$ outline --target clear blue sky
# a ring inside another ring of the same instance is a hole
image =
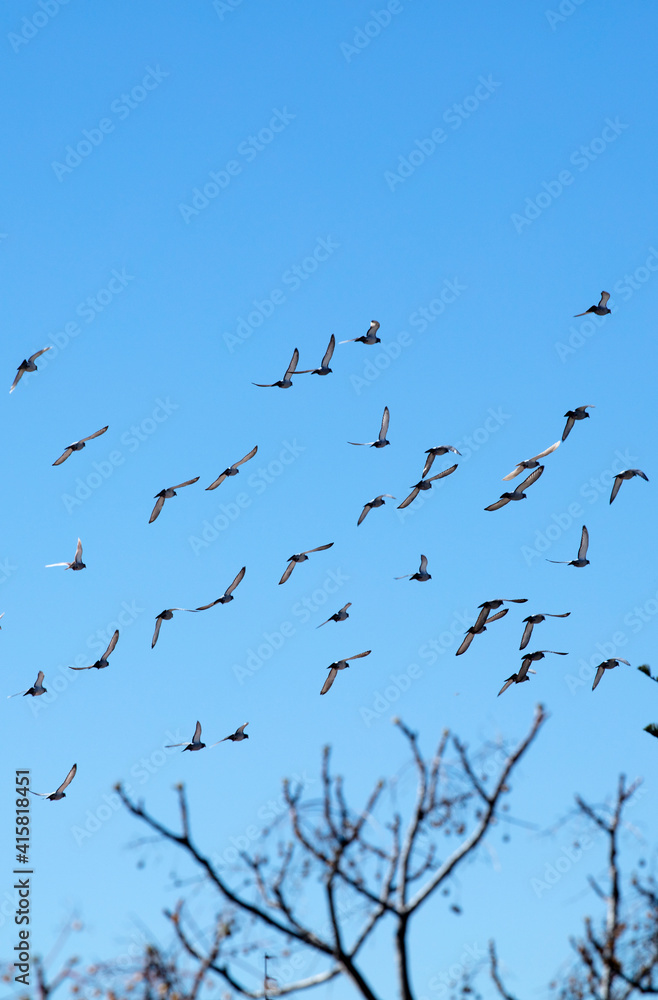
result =
[[[120,779],[160,817],[175,819],[172,786],[186,781],[198,843],[221,856],[259,817],[287,774],[316,776],[322,745],[329,741],[356,805],[377,778],[400,770],[407,754],[388,719],[398,712],[430,748],[448,726],[472,745],[523,735],[540,700],[552,716],[514,784],[513,815],[542,829],[566,813],[576,792],[596,802],[613,792],[619,772],[645,777],[647,793],[631,814],[638,835],[650,837],[657,746],[641,728],[658,717],[654,688],[634,668],[655,659],[658,583],[655,565],[655,303],[658,290],[655,57],[656,12],[639,2],[551,6],[526,0],[501,5],[400,1],[379,33],[368,3],[330,5],[204,2],[42,6],[7,0],[1,9],[4,173],[0,252],[3,273],[4,473],[0,600],[5,693],[27,688],[44,669],[49,696],[4,701],[2,785],[8,805],[14,769],[29,767],[36,791],[54,789],[76,760],[79,771],[63,803],[33,801],[34,940],[45,954],[73,912],[84,927],[65,947],[91,960],[120,955],[144,926],[165,946],[170,938],[161,911],[178,897],[169,873],[186,867],[166,846],[127,849],[146,832],[105,800]],[[438,899],[413,926],[414,971],[418,994],[432,996],[432,979],[495,933],[515,991],[527,997],[550,980],[584,914],[598,909],[585,878],[604,864],[601,843],[540,898],[531,886],[575,835],[573,825],[548,839],[517,826],[508,845],[498,833],[454,888],[463,916]],[[596,405],[554,454],[525,502],[484,513],[505,487],[501,476],[560,437],[567,408]],[[444,443],[463,451],[457,472],[399,516],[392,500],[355,527],[363,504],[381,492],[403,499],[421,475],[425,449]],[[530,648],[567,650],[570,657],[544,659],[531,682],[495,697],[520,660],[521,619],[531,612],[572,612],[538,626]],[[299,376],[290,392],[253,387],[281,378],[295,346],[303,369],[318,365],[329,340],[360,336],[375,318],[382,344],[337,346],[331,377]],[[456,660],[453,652],[481,602],[496,597],[527,597]],[[156,650],[149,648],[155,617],[164,607],[196,607],[220,596],[243,564],[248,570],[232,604],[164,623]],[[196,718],[211,743],[248,721],[251,740],[193,754],[163,753],[162,745],[191,738]],[[73,674],[68,664],[96,660],[118,621],[121,635],[108,670]],[[367,649],[324,699],[318,695],[329,662]],[[290,554],[332,541],[335,546],[297,567],[285,587],[276,586]],[[628,658],[592,694],[587,665],[609,655]],[[575,558],[583,523],[591,530],[590,566],[582,571],[544,561]],[[652,482],[625,482],[613,506],[608,505],[610,473],[640,466]],[[109,431],[56,469],[50,466],[67,444],[109,423]],[[375,439],[385,404],[391,411],[388,449],[351,448],[346,441]],[[200,475],[148,525],[154,493]],[[213,493],[203,488],[256,444],[259,454]],[[21,358],[54,344],[10,396],[7,392]],[[606,288],[613,313],[603,320],[575,319]],[[43,567],[73,555],[80,535],[87,569],[81,574]],[[420,552],[429,556],[429,583],[393,580],[418,568]],[[12,855],[10,816],[0,832],[7,887]],[[315,627],[349,600],[348,622]],[[352,996],[343,983],[316,992],[319,1000]],[[387,940],[381,939],[367,963],[389,960]],[[415,662],[421,676],[393,684]]]

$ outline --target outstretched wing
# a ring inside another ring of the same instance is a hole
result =
[[[253,449],[240,460],[238,462],[234,463],[233,468],[236,468],[243,464],[255,456],[259,447],[256,445]]]
[[[301,553],[302,555],[325,550],[333,546],[333,542],[315,548],[310,550],[305,550],[305,552]]]
[[[278,584],[284,584],[289,578],[296,564],[295,560],[290,560]]]
[[[206,488],[206,490],[213,490],[223,483],[228,476],[228,470],[224,471],[217,479]]]
[[[113,652],[115,648],[119,638],[119,630],[117,629],[114,633],[106,650],[102,657],[105,659]]]
[[[105,426],[96,432],[79,440],[82,442],[85,442],[93,439],[98,437],[107,431],[109,425]]]
[[[498,501],[484,508],[485,511],[494,511],[499,509],[504,506],[510,502],[507,497],[501,497]]]
[[[335,337],[332,333],[328,347],[323,358],[321,362],[321,367],[325,368],[328,367],[335,349]]]
[[[361,513],[357,522],[358,527],[363,521],[372,508],[370,503],[366,503]]]
[[[224,596],[230,596],[234,589],[237,587],[244,577],[246,571],[246,567],[242,567],[238,574],[236,576],[233,581],[227,589]]]
[[[522,650],[527,646],[533,631],[534,626],[534,622],[527,622],[524,630],[519,649]]]
[[[346,662],[352,659],[355,659],[364,657],[371,654],[371,650],[367,650],[367,651],[345,658]]]
[[[610,293],[606,291],[601,291],[601,297],[599,303],[599,308],[604,308],[606,307],[610,297]]]
[[[475,632],[469,629],[466,634],[465,637],[457,651],[455,655],[460,655],[464,653],[469,647],[474,638]]]
[[[297,348],[295,348],[289,365],[284,377],[284,380],[289,380],[292,375],[296,370],[299,358],[299,352]]]
[[[581,541],[578,553],[578,560],[586,558],[589,542],[589,536],[588,531],[585,525],[583,525],[581,537]]]
[[[197,721],[193,737],[193,742],[196,743],[200,742],[201,738],[201,725],[199,721]]]
[[[332,667],[329,672],[321,690],[320,694],[323,695],[328,692],[334,682],[337,675],[337,669]]]
[[[565,441],[574,425],[575,421],[572,416],[568,416],[567,422],[565,426],[561,440]]]
[[[189,485],[196,483],[200,478],[198,476],[194,478],[172,487],[170,489],[176,490]]]
[[[511,685],[517,681],[518,674],[514,673],[506,680],[503,686],[499,692],[498,691],[498,696],[502,695]]]
[[[52,463],[53,466],[57,466],[63,463],[72,453],[73,449],[68,446],[63,453],[56,461]]]
[[[599,665],[593,684],[592,689],[593,691],[597,687],[605,671],[604,665]]]
[[[425,478],[425,477],[430,470],[436,456],[433,454],[431,448],[427,453],[427,457],[421,478]]]
[[[74,778],[77,771],[77,764],[74,764],[70,770],[63,783],[60,785],[55,794],[59,794],[65,790]]]
[[[420,487],[415,487],[406,499],[399,505],[397,509],[403,509],[410,505],[413,501],[418,495],[420,491]]]
[[[523,492],[537,480],[543,473],[545,467],[540,465],[539,467],[533,470],[530,474],[517,488],[517,492]]]
[[[234,735],[245,735],[244,732],[245,729],[249,723],[245,723],[239,727]]]
[[[419,572],[422,573],[426,572],[427,568],[428,560],[425,555],[421,554],[421,559]]]
[[[614,500],[618,493],[621,486],[623,480],[622,476],[617,475],[614,480],[610,498],[609,503],[611,504]]]
[[[52,348],[49,346],[36,352],[27,359],[31,362],[35,362],[34,361],[48,350]]]
[[[80,539],[78,537],[76,550],[75,555],[75,561],[77,562],[81,561],[82,557],[82,544]]]
[[[390,418],[390,414],[387,405],[384,409],[382,421],[379,434],[379,440],[382,441],[386,439],[386,435],[388,431],[389,424]]]
[[[162,618],[158,616],[156,619],[156,623],[154,632],[152,640],[152,649],[157,642],[159,635],[161,627],[162,622]]]
[[[454,465],[436,475],[431,477],[431,481],[441,479],[453,473],[458,467],[456,463]]]
[[[11,393],[15,388],[22,377],[24,373],[24,369],[20,366],[12,384],[9,391]],[[35,794],[40,794],[39,792]]]
[[[160,513],[164,504],[164,497],[160,496],[157,498],[148,523],[152,523],[156,520]]]

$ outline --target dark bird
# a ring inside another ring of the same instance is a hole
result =
[[[565,561],[560,561],[547,559],[547,561],[558,564],[567,564],[578,568],[582,568],[589,564],[589,560],[586,558],[589,542],[589,535],[586,526],[583,526],[581,536],[581,540],[577,558],[575,560]]]
[[[196,611],[203,611],[213,607],[218,604],[224,604],[228,603],[234,599],[232,593],[237,587],[244,577],[246,571],[246,567],[242,567],[230,585],[226,590],[223,596],[212,602],[204,606],[194,609]]]
[[[17,372],[16,376],[10,388],[9,392],[11,393],[15,388],[25,372],[33,372],[38,370],[34,360],[51,348],[49,345],[48,347],[36,352],[28,359],[24,359],[19,366]]]
[[[251,451],[240,460],[223,471],[220,475],[206,490],[213,490],[223,483],[227,477],[231,477],[239,474],[239,466],[240,466],[255,456],[259,446],[255,446]]]
[[[382,341],[376,335],[380,326],[379,322],[372,320],[366,335],[360,337],[342,341],[340,343],[342,344],[352,342],[361,342],[368,345],[373,345]]]
[[[520,670],[519,673],[514,673],[508,678],[506,680],[502,688],[498,693],[498,696],[502,695],[511,685],[520,683],[531,680],[528,674],[536,674],[536,671],[532,670],[527,670],[522,676]]]
[[[508,481],[514,478],[527,469],[531,469],[536,468],[539,464],[538,460],[554,452],[559,446],[561,442],[557,441],[551,446],[532,458],[531,459],[520,462],[511,473],[503,477],[503,481]]]
[[[406,575],[397,577],[394,579],[401,579],[408,578],[411,580],[416,580],[422,582],[430,580],[432,576],[427,571],[427,565],[428,561],[426,556],[421,554],[421,559],[419,571],[412,575]]]
[[[88,441],[98,437],[106,432],[109,426],[107,425],[94,433],[73,443],[67,447],[63,453],[52,465],[57,466],[61,464],[75,451],[81,450],[85,447],[85,443]]]
[[[34,792],[30,789],[28,789],[32,794],[40,796],[52,801],[60,800],[65,797],[65,790],[74,778],[77,771],[77,764],[74,764],[62,784],[52,793],[42,793]]]
[[[431,468],[435,458],[451,452],[461,456],[461,454],[454,446],[439,446],[426,450],[427,457],[422,474],[422,478],[425,477]]]
[[[605,661],[604,661],[598,665],[596,675],[593,683],[592,690],[596,688],[604,674],[605,670],[609,670],[615,668],[621,663],[623,663],[630,666],[630,662],[622,658],[611,658]]]
[[[199,721],[197,721],[192,741],[184,743],[180,743],[172,745],[167,745],[166,748],[172,748],[180,746],[183,746],[183,753],[187,750],[192,751],[197,751],[202,749],[207,745],[201,741],[201,725]]]
[[[172,620],[174,611],[186,611],[191,612],[198,609],[173,608],[171,609],[166,609],[156,617],[156,623],[152,641],[152,647],[153,649],[158,640],[159,635],[162,622],[165,621]]]
[[[480,610],[474,626],[475,631],[478,632],[481,626],[487,623],[487,619],[490,611],[499,609],[503,603],[526,603],[528,599],[495,599],[490,601],[485,602],[479,606]],[[489,621],[495,620],[492,618],[488,618]]]
[[[580,314],[575,314],[574,318],[580,317],[589,313],[594,313],[598,316],[603,316],[611,313],[611,309],[607,308],[607,303],[610,297],[609,293],[605,291],[601,291],[601,298],[598,305],[594,305],[584,312]]]
[[[309,553],[326,550],[334,544],[333,542],[322,546],[293,555],[288,560],[289,565],[286,568],[278,584],[282,584],[286,582],[290,576],[296,564],[307,561]]]
[[[360,443],[354,442],[347,442],[352,445],[359,446],[371,446],[377,448],[381,448],[391,443],[386,438],[389,425],[390,416],[388,407],[385,407],[384,410],[381,425],[378,440],[371,442]]]
[[[528,654],[524,654],[521,668],[519,672],[520,679],[523,679],[528,672],[528,668],[532,662],[536,662],[543,658],[547,652],[556,655],[569,655],[565,652],[561,652],[549,650],[541,650]]]
[[[628,469],[616,475],[613,485],[609,503],[611,504],[617,495],[623,481],[632,479],[633,477],[638,476],[648,482],[648,478],[642,470],[638,469]]]
[[[560,614],[538,614],[529,616],[523,620],[526,624],[519,649],[522,650],[527,646],[535,625],[540,623],[545,620],[546,617],[566,617],[570,615],[570,612]]]
[[[194,479],[186,481],[173,487],[162,490],[155,496],[156,502],[148,522],[153,523],[159,515],[166,499],[169,499],[177,495],[176,490],[184,487],[196,483],[200,477],[195,477]]]
[[[335,337],[332,333],[327,349],[323,358],[322,359],[320,367],[312,370],[299,371],[297,374],[311,373],[323,376],[330,374],[332,370],[329,366],[335,347]]]
[[[343,606],[341,609],[320,625],[316,628],[322,627],[322,625],[326,624],[330,621],[340,622],[346,620],[349,616],[347,609],[352,605],[352,601]]]
[[[398,509],[404,509],[416,499],[420,491],[426,491],[431,489],[432,482],[443,478],[453,473],[458,468],[457,464],[454,465],[434,476],[425,479],[421,479],[418,483],[413,486],[412,491],[398,507]]]
[[[396,498],[389,494],[383,494],[377,496],[371,501],[365,504],[357,522],[357,527],[361,524],[371,509],[383,506],[385,503],[384,497],[394,499]]]
[[[540,465],[520,484],[517,486],[513,492],[504,492],[498,501],[484,508],[487,511],[494,511],[504,506],[511,501],[518,501],[526,498],[525,490],[537,480],[542,474],[544,470],[544,466]]]
[[[259,387],[272,387],[287,388],[292,387],[292,376],[296,370],[299,358],[299,351],[295,347],[291,360],[283,378],[272,384],[265,384],[251,383]]]
[[[76,670],[101,669],[105,668],[109,665],[108,658],[115,648],[119,638],[119,630],[117,629],[114,633],[107,648],[100,659],[90,666],[88,667],[70,667],[70,669]]]
[[[371,654],[371,650],[369,650],[338,661],[331,664],[328,669],[329,673],[324,683],[320,693],[322,695],[328,692],[334,682],[338,671],[346,669],[349,667],[349,660],[364,657]]]
[[[486,625],[503,617],[507,614],[509,609],[503,609],[503,610],[485,620],[487,621],[477,627],[475,625],[470,627],[465,634],[465,637],[455,655],[461,655],[468,649],[475,635],[483,633],[486,629]]]
[[[246,723],[242,725],[233,733],[214,744],[212,746],[219,745],[217,744],[228,740],[235,742],[239,742],[249,738],[249,735],[244,732],[245,728],[250,723]]]
[[[79,570],[86,568],[86,564],[82,563],[82,547],[81,540],[78,539],[75,556],[73,562],[61,562],[54,564],[46,564],[46,568],[62,566],[66,567],[66,569]]]
[[[567,411],[564,416],[567,417],[567,422],[564,429],[562,437],[562,441],[565,441],[574,425],[575,421],[589,418],[590,416],[586,411],[590,408],[595,408],[593,404],[588,404],[583,406],[578,407],[574,410]]]
[[[44,673],[43,671],[39,671],[34,685],[25,691],[18,692],[6,697],[11,698],[18,696],[25,696],[29,695],[34,696],[40,696],[48,691],[43,687]]]

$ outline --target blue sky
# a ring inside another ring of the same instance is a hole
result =
[[[80,769],[64,803],[33,801],[34,942],[45,954],[73,913],[84,926],[65,946],[91,960],[122,954],[144,927],[164,945],[170,938],[161,911],[178,897],[169,874],[186,866],[166,846],[129,848],[146,832],[113,806],[112,786],[121,779],[159,816],[174,820],[173,784],[186,781],[198,843],[222,856],[279,798],[284,775],[316,777],[322,745],[328,743],[357,805],[377,778],[403,769],[407,752],[388,720],[398,712],[429,749],[448,726],[473,746],[525,734],[538,700],[551,716],[513,785],[512,813],[541,830],[569,811],[575,792],[597,802],[613,792],[619,772],[645,777],[645,794],[631,809],[636,836],[650,841],[656,745],[641,729],[656,718],[654,689],[634,668],[654,658],[658,595],[653,484],[655,369],[654,305],[658,280],[655,167],[654,12],[642,4],[393,3],[378,33],[369,4],[237,3],[28,4],[8,0],[2,8],[4,177],[0,250],[5,285],[2,360],[8,389],[21,358],[53,345],[4,403],[5,442],[1,602],[6,694],[28,687],[42,668],[49,696],[5,701],[3,787],[10,788],[16,768],[30,767],[35,790],[55,788],[75,759]],[[541,896],[531,886],[575,836],[573,823],[549,839],[517,826],[508,845],[499,834],[455,886],[462,917],[437,900],[413,927],[415,983],[419,996],[437,996],[436,976],[495,933],[515,991],[535,996],[558,967],[584,914],[598,909],[585,877],[603,866],[602,843]],[[596,405],[554,454],[525,502],[484,513],[504,489],[503,474],[561,437],[566,409]],[[426,448],[453,443],[462,453],[457,472],[401,513],[392,500],[355,527],[364,502],[383,492],[402,500],[420,477]],[[522,617],[531,612],[572,612],[538,626],[531,647],[567,650],[570,656],[543,660],[533,681],[496,698],[502,681],[518,667]],[[299,376],[288,393],[252,386],[281,378],[295,346],[303,369],[318,365],[330,338],[360,337],[375,318],[382,344],[337,346],[330,377]],[[528,597],[457,660],[453,653],[482,601],[500,597]],[[149,648],[155,617],[164,607],[196,607],[220,596],[243,564],[248,570],[232,604],[164,623],[156,650]],[[250,741],[192,755],[162,751],[163,745],[191,738],[197,717],[210,743],[249,720]],[[72,673],[68,664],[96,660],[116,626],[121,635],[107,671]],[[328,663],[366,649],[324,699],[318,697]],[[582,571],[544,561],[575,558],[583,523],[589,527],[591,565]],[[108,432],[56,469],[51,464],[67,444],[108,424]],[[389,449],[350,448],[346,441],[375,439],[385,404],[390,410]],[[200,475],[148,525],[154,493]],[[332,541],[332,549],[315,554],[278,588],[288,555]],[[629,659],[591,692],[591,664],[610,655]],[[611,476],[630,465],[653,480],[625,482],[613,506],[608,505]],[[257,444],[257,456],[214,492],[203,488]],[[79,535],[88,569],[76,574],[43,566],[73,557]],[[611,316],[572,318],[598,300],[602,287],[611,292]],[[424,584],[393,579],[416,570],[425,552],[433,579]],[[8,822],[0,834],[7,887],[12,846]],[[352,991],[343,982],[317,991],[318,997],[348,998]],[[314,628],[349,600],[349,621]],[[370,966],[388,959],[385,937],[367,956]],[[628,836],[629,857],[652,848]],[[517,942],[530,920],[543,934]]]

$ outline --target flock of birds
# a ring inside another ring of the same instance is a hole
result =
[[[565,412],[566,422],[561,439],[531,458],[521,461],[502,479],[508,482],[528,470],[533,470],[514,490],[502,493],[498,500],[486,507],[485,511],[496,511],[511,502],[526,499],[526,490],[540,478],[545,469],[539,461],[551,454],[567,439],[575,423],[590,417],[588,411],[593,405],[587,404]],[[414,502],[420,492],[430,490],[433,483],[454,473],[459,467],[455,464],[433,476],[428,475],[436,458],[450,453],[461,454],[452,444],[428,448],[421,477],[397,508],[404,509]],[[497,610],[505,603],[527,603],[527,598],[489,600],[480,605],[475,623],[468,629],[455,655],[465,654],[476,636],[485,632],[488,625],[505,617],[510,609]],[[330,364],[337,343],[333,334],[319,367],[298,372],[299,352],[296,347],[282,379],[269,384],[252,383],[259,387],[292,388],[294,375],[313,374],[324,376],[333,373]],[[244,578],[247,569],[243,565],[222,596],[198,608],[167,608],[156,616],[151,648],[157,643],[163,621],[172,620],[175,611],[197,613],[234,600],[233,593]],[[536,671],[530,668],[548,653],[563,656],[567,653],[551,650],[538,650],[524,655],[519,670],[506,679],[498,695],[502,694],[512,685],[527,682]],[[339,672],[348,668],[351,661],[369,656],[371,649],[331,663],[320,694],[324,695],[330,690]],[[534,627],[549,618],[566,618],[571,612],[533,614],[522,620],[525,626],[519,649],[523,650],[528,646]],[[159,516],[166,501],[176,496],[178,490],[196,483],[200,476],[160,491],[155,497],[156,502],[149,519],[152,524]],[[307,561],[311,554],[329,549],[335,543],[331,542],[292,555],[279,581],[280,585],[286,583],[297,564]],[[242,458],[226,468],[205,490],[214,490],[228,478],[238,474],[242,465],[254,457],[258,449],[257,445]],[[373,442],[347,442],[355,446],[368,446],[380,449],[390,444],[387,438],[390,419],[389,409],[385,406],[378,436]],[[546,560],[581,568],[590,564],[587,555],[589,540],[588,528],[583,525],[578,557],[571,560]],[[67,446],[52,466],[60,466],[75,452],[83,449],[87,442],[99,437],[109,429],[105,427]],[[10,389],[12,393],[23,375],[37,370],[36,359],[51,348],[47,347],[22,360]],[[117,628],[101,658],[87,667],[70,667],[73,670],[105,669],[119,639]],[[648,481],[646,474],[640,469],[626,469],[615,476],[609,502],[613,502],[623,482],[637,476]],[[358,342],[371,346],[381,342],[377,334],[380,324],[373,320],[365,335],[340,342],[341,344]],[[53,801],[62,799],[77,770],[75,763],[60,786],[52,793],[31,792]],[[421,553],[419,570],[414,573],[394,578],[422,582],[431,581],[427,557]],[[79,538],[73,561],[48,564],[47,568],[58,566],[79,572],[87,567],[82,560],[82,544]],[[197,721],[192,740],[167,747],[183,746],[183,751],[199,751],[207,746],[201,740],[201,723]],[[384,492],[366,503],[356,523],[361,525],[370,511],[384,505],[386,499],[397,499]],[[39,696],[46,693],[44,672],[40,670],[31,688],[9,696]],[[609,658],[598,665],[592,689],[596,688],[606,671],[628,661],[621,658]],[[611,312],[607,305],[610,295],[603,291],[599,303],[577,316],[594,313],[600,317]],[[350,601],[317,627],[345,621],[349,616]],[[211,748],[224,741],[240,742],[248,738],[246,722],[233,733],[214,743]]]

